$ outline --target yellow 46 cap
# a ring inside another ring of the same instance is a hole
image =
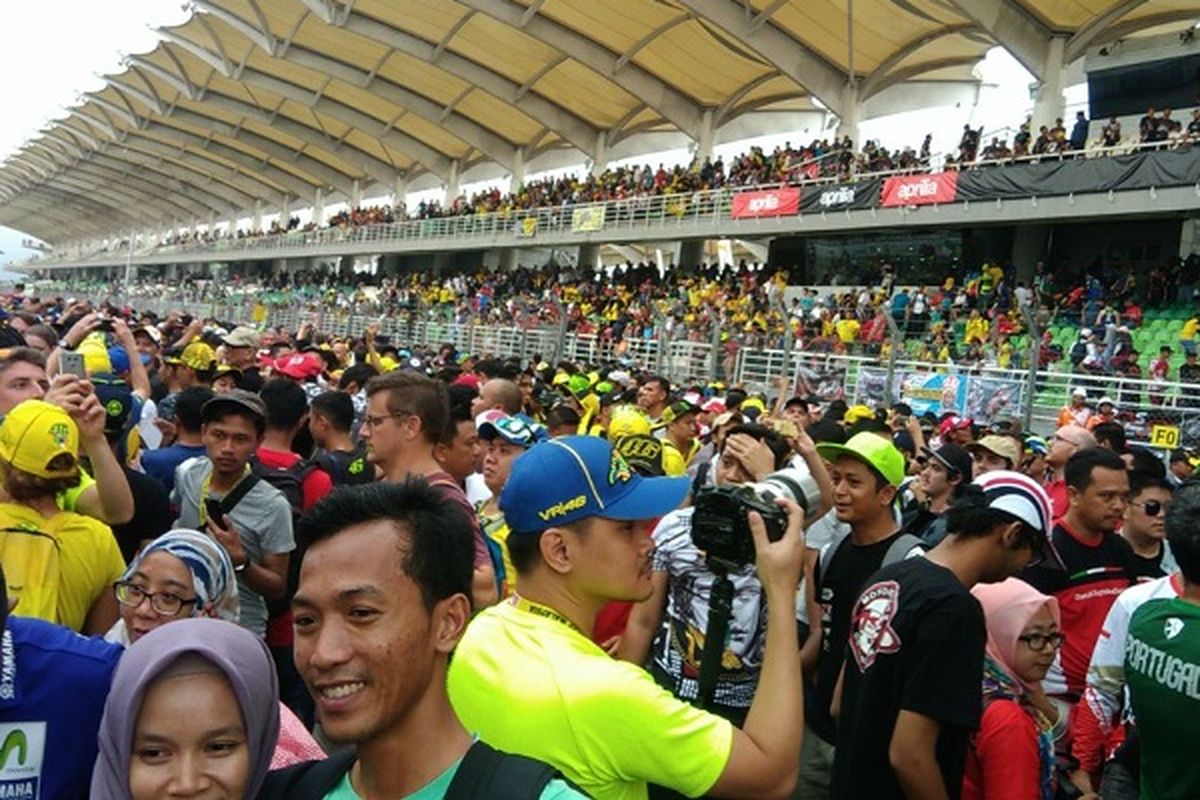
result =
[[[41,400],[29,399],[16,406],[5,418],[0,427],[0,457],[17,469],[47,479],[68,478],[78,475],[79,430],[75,422],[62,408]],[[65,453],[70,459],[59,459]]]

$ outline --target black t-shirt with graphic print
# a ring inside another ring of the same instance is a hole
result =
[[[941,726],[935,753],[949,797],[959,798],[970,733],[977,728],[982,714],[981,681],[986,634],[984,615],[979,603],[950,571],[921,557],[892,564],[872,575],[854,606],[849,636],[831,796],[836,800],[904,798],[889,759],[889,748],[900,710],[908,710],[938,721]]]

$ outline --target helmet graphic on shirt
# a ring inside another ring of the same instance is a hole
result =
[[[1176,617],[1169,617],[1164,624],[1164,634],[1167,640],[1171,640],[1180,634],[1184,627],[1183,621]]]
[[[900,638],[891,625],[898,609],[899,585],[896,581],[884,581],[873,585],[863,592],[853,610],[849,641],[850,649],[861,672],[866,672],[880,654],[891,654],[899,651],[901,644]]]

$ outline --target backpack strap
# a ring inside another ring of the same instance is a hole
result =
[[[528,758],[504,753],[489,746],[481,741],[476,741],[466,753],[445,795],[445,800],[537,800],[547,785],[556,778],[560,777],[558,771],[545,763]]]
[[[257,484],[261,478],[255,472],[251,471],[242,478],[232,491],[223,497],[221,501],[222,508],[226,515],[230,514],[238,504]]]
[[[915,549],[919,549],[924,552],[925,544],[921,537],[908,533],[904,533],[895,539],[888,548],[884,556],[881,567],[902,561]]]
[[[356,760],[357,754],[354,748],[345,748],[335,752],[326,759],[299,763],[269,773],[263,787],[258,796],[258,800],[321,800],[334,790]]]
[[[839,540],[827,544],[821,549],[818,560],[819,576],[822,578],[827,575],[829,567],[834,557],[840,548],[849,540],[850,536],[846,536]]]

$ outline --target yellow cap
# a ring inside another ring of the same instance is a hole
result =
[[[5,418],[0,427],[0,457],[14,468],[47,479],[68,478],[78,475],[79,430],[76,424],[62,408],[41,400],[29,399],[17,405]],[[59,458],[65,454],[71,458]]]
[[[846,411],[843,417],[843,423],[847,425],[852,425],[864,420],[871,419],[876,416],[874,410],[864,404],[860,404],[851,407]]]
[[[112,367],[103,335],[89,335],[77,347],[76,352],[83,356],[86,369],[89,375],[113,372]]]
[[[611,442],[627,436],[642,435],[649,435],[651,431],[651,420],[640,407],[626,404],[613,407],[608,428],[608,436]]]

